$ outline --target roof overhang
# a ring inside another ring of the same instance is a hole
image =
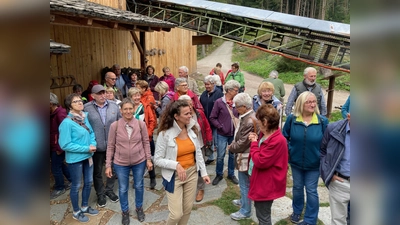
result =
[[[83,0],[50,0],[50,24],[67,26],[84,27],[106,29],[111,29],[131,31],[142,31],[146,32],[161,31],[169,32],[173,28],[177,26],[175,24],[157,19],[134,13],[130,11],[122,10]]]

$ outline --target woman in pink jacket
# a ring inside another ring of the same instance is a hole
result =
[[[122,211],[122,224],[126,225],[130,223],[129,218],[129,205],[128,200],[129,178],[130,171],[132,171],[134,180],[135,198],[136,211],[139,222],[143,222],[145,218],[142,205],[143,205],[144,185],[143,178],[146,166],[150,172],[153,168],[151,160],[150,146],[148,133],[144,122],[136,119],[134,115],[133,103],[130,99],[126,98],[120,103],[120,109],[122,118],[111,124],[108,139],[106,165],[106,170],[105,172],[108,177],[112,176],[111,164],[113,163],[114,168],[118,178],[120,203]]]
[[[248,197],[254,201],[257,216],[260,225],[272,225],[271,220],[271,207],[274,200],[285,195],[286,189],[286,177],[288,166],[288,152],[287,143],[279,128],[279,123],[280,117],[278,112],[271,104],[265,105],[266,104],[260,106],[256,113],[256,116],[259,122],[261,132],[260,132],[259,136],[253,132],[249,134],[249,140],[251,141],[250,152],[250,163],[249,167],[250,183],[250,189],[248,195]]]

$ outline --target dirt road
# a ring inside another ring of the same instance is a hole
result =
[[[210,71],[218,62],[222,64],[222,70],[225,75],[230,68],[232,63],[233,63],[231,59],[232,57],[233,42],[226,41],[212,53],[208,56],[202,59],[197,62],[197,72],[204,75],[208,74]],[[250,94],[251,97],[257,93],[257,88],[264,78],[258,76],[247,72],[242,70],[244,74],[245,78],[245,85],[246,89],[245,92]],[[347,91],[334,90],[334,94],[333,103],[333,107],[343,105],[347,99],[350,93]],[[289,84],[285,84],[286,94],[284,98],[286,102],[289,95],[294,85]],[[327,99],[327,93],[325,88],[325,99]],[[299,77],[300,82],[304,77]]]

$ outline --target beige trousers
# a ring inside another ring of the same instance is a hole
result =
[[[185,225],[188,223],[192,209],[195,199],[197,184],[198,175],[197,173],[196,164],[186,170],[187,175],[187,179],[185,181],[181,181],[177,175],[175,177],[175,182],[174,193],[166,192],[168,201],[168,206],[170,213],[167,221],[167,225]]]
[[[329,197],[331,213],[331,225],[346,225],[347,223],[346,219],[348,210],[348,204],[350,200],[350,182],[346,180],[343,179],[343,182],[337,181],[332,181],[329,186]]]

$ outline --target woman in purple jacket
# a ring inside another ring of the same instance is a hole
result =
[[[129,216],[128,190],[129,188],[129,176],[131,170],[133,174],[135,194],[136,213],[139,221],[143,222],[145,218],[142,205],[144,192],[143,178],[146,166],[149,171],[153,170],[153,165],[151,161],[150,144],[146,124],[142,121],[135,119],[134,114],[133,103],[130,99],[126,98],[120,104],[120,109],[122,118],[111,124],[108,139],[106,165],[106,175],[111,178],[112,174],[111,163],[113,163],[115,171],[118,177],[120,203],[122,211],[122,224],[126,225],[130,223]]]

